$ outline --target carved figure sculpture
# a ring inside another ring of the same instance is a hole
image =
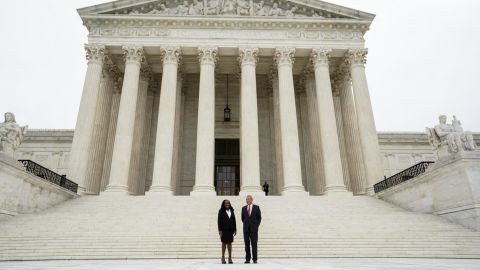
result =
[[[290,17],[291,17],[295,16],[295,12],[296,12],[298,8],[295,6],[293,6],[289,11],[288,9],[285,13],[285,16]]]
[[[227,15],[236,15],[235,0],[225,0],[223,6],[222,10],[222,14]]]
[[[274,3],[268,14],[268,16],[281,16],[283,14],[283,10],[282,9],[278,7],[278,3]]]
[[[268,13],[267,9],[264,5],[264,1],[259,1],[261,2],[255,3],[253,5],[253,15],[260,16],[266,16]]]
[[[189,13],[189,5],[188,1],[183,1],[183,4],[178,6],[177,8],[177,12],[175,12],[179,15],[188,15]]]
[[[439,115],[439,123],[433,128],[426,128],[428,138],[433,147],[437,150],[438,158],[440,159],[446,156],[463,151],[474,151],[476,147],[473,137],[471,132],[465,132],[461,126],[461,122],[454,116],[453,117],[452,125],[447,123],[447,117],[444,115]]]
[[[209,0],[207,3],[207,7],[205,7],[205,15],[218,15],[220,10],[220,5],[219,0]]]
[[[29,126],[25,126],[21,127],[16,123],[14,114],[10,112],[6,112],[4,116],[5,121],[2,123],[0,123],[0,152],[3,152],[9,156],[13,158],[14,152],[18,147],[24,139],[24,136],[28,127]]]
[[[198,1],[199,0],[193,0],[193,2],[190,6],[188,14],[191,15],[203,15],[204,13],[204,8],[203,3]]]
[[[250,13],[250,9],[249,2],[244,0],[237,0],[237,14],[240,15],[249,15]]]

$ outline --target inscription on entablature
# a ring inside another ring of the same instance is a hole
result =
[[[284,39],[327,40],[349,40],[364,41],[362,32],[350,31],[336,31],[292,30],[250,30],[237,30],[203,29],[164,29],[153,27],[143,28],[92,28],[90,32],[90,36],[112,37],[166,37],[191,38],[206,38],[229,39],[255,39],[259,40]]]

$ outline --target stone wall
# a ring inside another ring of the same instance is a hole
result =
[[[480,199],[480,157],[480,151],[473,152],[461,152],[454,155],[448,159],[439,161],[429,166],[426,172],[410,180],[397,185],[376,194],[377,197],[406,209],[416,212],[427,213],[432,213],[443,217],[451,221],[472,229],[480,231],[480,207],[478,203]]]
[[[78,197],[78,195],[29,173],[25,172],[22,166],[14,160],[0,153],[0,221],[4,220],[19,214],[31,213],[43,210],[72,198]],[[44,156],[47,152],[43,150],[41,155]],[[56,156],[51,159],[56,160]]]

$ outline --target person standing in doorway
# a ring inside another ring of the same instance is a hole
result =
[[[250,260],[253,259],[253,263],[257,264],[257,251],[258,233],[258,229],[261,222],[261,213],[259,205],[253,205],[253,197],[250,195],[246,195],[246,201],[247,205],[242,208],[241,219],[243,223],[243,229],[245,248],[246,258],[245,262],[246,264],[250,263]],[[251,244],[251,250],[250,247],[250,242]]]
[[[265,181],[264,185],[263,186],[263,191],[264,191],[266,196],[268,196],[269,190],[269,184]]]

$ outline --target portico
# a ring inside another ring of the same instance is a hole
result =
[[[153,13],[157,0],[150,4],[126,5],[127,1],[119,1],[115,10],[106,4],[78,10],[90,33],[86,47],[88,66],[72,149],[69,178],[79,184],[79,190],[86,194],[100,194],[104,192],[118,192],[135,195],[215,195],[215,139],[239,139],[240,194],[261,193],[261,185],[267,180],[273,195],[307,194],[314,195],[330,194],[334,192],[363,194],[371,191],[373,184],[383,179],[383,170],[365,73],[366,53],[363,36],[372,19],[372,15],[329,4],[322,6],[315,4],[280,2],[281,16],[236,13],[234,17],[220,11],[215,14],[180,14],[180,7],[175,14]],[[232,121],[223,122],[223,110],[226,104],[227,78]]]

